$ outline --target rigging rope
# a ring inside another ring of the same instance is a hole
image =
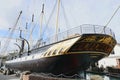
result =
[[[65,9],[61,0],[61,7],[63,11],[63,15],[65,20],[66,26],[66,30],[68,27],[69,25],[70,27],[70,24],[66,15]]]
[[[119,5],[118,7],[113,14],[107,23],[104,27],[102,31],[102,34],[104,30],[109,24],[115,15],[118,11],[120,7]]]
[[[60,4],[63,11],[63,15],[65,20],[66,26],[66,30],[68,27],[69,26],[70,26],[68,19],[66,15],[65,9],[63,5],[62,1],[60,1]],[[57,4],[57,0],[56,1],[53,8],[49,18],[43,32],[42,35],[43,36],[46,30],[46,28],[47,28],[52,16],[53,16],[53,14],[55,10],[55,8]],[[59,23],[55,24],[58,25],[58,24]]]
[[[56,5],[57,1],[57,0],[56,1],[52,10],[47,22],[43,31],[42,36],[43,36],[46,31],[46,27],[47,28],[50,21],[52,17],[55,10]]]
[[[20,13],[15,23],[15,24],[12,29],[9,35],[7,40],[6,40],[2,50],[1,49],[1,53],[7,53],[6,52],[9,46],[11,40],[9,39],[12,37],[17,26],[17,24],[19,20],[22,13],[22,11],[20,11]],[[4,55],[5,55],[6,54],[4,54]]]
[[[34,26],[34,13],[32,16],[31,23],[30,27],[31,25],[30,34],[28,37],[29,42],[30,40],[30,44],[32,47],[32,42],[33,44],[32,39],[32,35],[34,30],[36,26],[35,24]]]

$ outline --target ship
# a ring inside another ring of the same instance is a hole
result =
[[[76,72],[80,71],[85,70],[89,67],[91,63],[94,63],[103,58],[109,56],[109,55],[113,50],[114,47],[116,43],[116,39],[115,41],[113,32],[110,32],[110,36],[106,31],[111,31],[111,29],[107,28],[105,30],[106,34],[102,34],[98,32],[97,31],[98,28],[105,28],[101,26],[89,25],[81,25],[81,26],[71,29],[66,32],[66,34],[74,31],[76,32],[67,35],[73,35],[71,36],[67,36],[62,38],[59,38],[59,36],[64,35],[65,35],[65,33],[58,34],[58,38],[59,41],[55,42],[49,41],[56,37],[56,36],[46,41],[51,42],[53,43],[49,43],[41,47],[33,49],[29,51],[24,53],[20,56],[19,55],[14,58],[10,60],[6,61],[6,67],[15,70],[27,71],[36,72],[42,72],[47,73],[60,74],[62,73],[67,74]],[[89,32],[89,31],[86,33],[80,31],[83,30],[87,27],[91,27],[89,28],[93,29],[93,32]],[[78,31],[75,31],[76,29]],[[95,33],[94,31],[95,29]]]
[[[13,56],[8,59],[5,63],[6,68],[16,71],[27,71],[41,73],[51,73],[55,75],[63,74],[68,75],[70,75],[78,73],[82,71],[84,71],[89,68],[90,65],[105,57],[109,56],[113,51],[113,49],[116,44],[115,36],[113,32],[110,28],[104,26],[88,24],[84,24],[79,26],[68,30],[61,33],[58,33],[51,37],[50,37],[43,42],[42,41],[42,46],[36,47],[33,48],[33,49],[26,51],[22,52],[23,50],[23,46],[19,48],[21,52],[17,56]]]

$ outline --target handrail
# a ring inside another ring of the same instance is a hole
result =
[[[61,41],[68,38],[72,36],[85,34],[104,34],[112,36],[114,39],[115,37],[115,35],[111,29],[107,27],[105,29],[104,26],[96,25],[88,24],[84,24],[82,25],[81,25],[77,27],[71,29],[64,32],[60,33],[57,34],[57,41],[56,40],[56,35],[54,35],[48,38],[44,39],[44,43],[43,41],[44,45],[40,45],[43,46],[47,45],[60,41]],[[102,29],[104,31],[101,33]]]

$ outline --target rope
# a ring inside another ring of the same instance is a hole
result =
[[[69,25],[70,27],[68,19],[66,15],[65,9],[61,0],[60,4],[63,11],[63,15],[65,20],[66,26],[66,30],[68,27]],[[56,1],[53,8],[49,18],[47,22],[46,27],[44,28],[42,36],[43,36],[46,30],[46,28],[47,28],[52,16],[53,16],[53,14],[55,10],[55,8],[57,4],[57,0]]]
[[[12,37],[17,26],[17,24],[21,16],[22,12],[21,10],[20,13],[15,23],[15,24],[12,29],[9,35],[7,40],[6,41],[5,45],[4,45],[2,50],[0,51],[3,53],[7,53],[6,52],[9,46],[11,40],[9,39]],[[6,54],[4,54],[4,55],[5,55]]]
[[[66,30],[68,27],[69,25],[70,27],[70,24],[66,15],[65,9],[63,5],[62,0],[61,1],[61,7],[63,11],[63,15],[65,20],[66,26]]]
[[[115,11],[107,23],[104,27],[102,31],[102,34],[105,29],[109,24],[115,15],[118,11],[120,7],[120,5]]]
[[[45,28],[47,28],[52,16],[53,16],[53,12],[54,13],[57,1],[57,0],[56,1],[53,8],[51,13],[49,17],[46,25],[43,31],[42,36],[43,36],[47,29]]]

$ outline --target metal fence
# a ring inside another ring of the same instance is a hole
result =
[[[111,29],[107,27],[105,29],[105,26],[95,25],[87,24],[83,24],[85,25],[81,25],[77,27],[71,29],[61,33],[56,34],[46,39],[44,39],[44,45],[46,45],[60,41],[66,39],[75,35],[89,34],[106,34],[112,36],[114,39],[115,37],[115,36]]]

